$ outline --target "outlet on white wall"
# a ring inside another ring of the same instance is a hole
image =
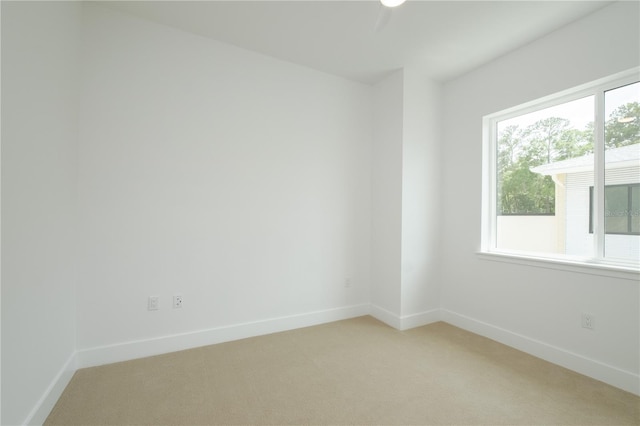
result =
[[[587,313],[583,313],[582,316],[582,327],[588,329],[593,330],[595,325],[595,318],[593,314]]]
[[[159,296],[149,296],[148,301],[148,310],[158,310],[159,308]]]
[[[178,308],[182,308],[182,306],[183,300],[182,295],[174,295],[173,300],[173,308],[177,309]]]

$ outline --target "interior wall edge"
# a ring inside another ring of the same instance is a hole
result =
[[[369,314],[376,319],[396,329],[400,330],[402,326],[401,316],[372,303],[370,307],[370,311]]]
[[[369,311],[369,304],[354,305],[288,316],[255,321],[172,335],[99,347],[78,350],[78,368],[85,368],[146,357],[253,337],[301,328],[368,315]]]
[[[372,303],[369,314],[370,315],[380,321],[398,330],[402,331],[430,324],[441,320],[440,309],[438,308],[433,309],[408,315],[399,315]]]
[[[42,425],[59,399],[78,368],[77,361],[77,352],[74,352],[68,359],[54,378],[22,424],[29,425]]]
[[[430,324],[441,320],[441,311],[438,307],[430,310],[414,314],[406,315],[401,317],[401,326],[400,330],[406,330]]]
[[[529,337],[508,330],[446,309],[441,309],[441,319],[445,322],[468,331],[491,339],[536,357],[608,384],[634,394],[640,396],[640,374],[628,371],[606,364]]]

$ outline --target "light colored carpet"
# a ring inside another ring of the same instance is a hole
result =
[[[72,425],[176,424],[187,425],[237,424],[253,425],[278,424],[299,424],[534,425],[640,425],[640,398],[628,393],[444,323],[437,323],[403,332],[395,330],[370,317],[354,319],[142,359],[78,370],[47,420],[47,425]]]

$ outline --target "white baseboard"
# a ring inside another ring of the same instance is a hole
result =
[[[394,328],[399,330],[401,327],[401,321],[400,316],[376,305],[371,304],[369,314],[373,317],[382,322]]]
[[[631,372],[609,365],[528,337],[442,308],[441,313],[441,320],[448,323],[471,332],[491,339],[563,367],[640,396],[640,376]]]
[[[376,305],[371,304],[370,315],[392,327],[399,330],[405,330],[429,324],[435,322],[440,321],[440,309],[434,309],[420,313],[403,316],[400,316]]]
[[[441,319],[441,309],[433,309],[425,312],[410,315],[402,316],[401,319],[401,326],[400,330],[406,330],[440,321]]]
[[[77,368],[77,360],[76,353],[73,353],[55,377],[27,417],[23,423],[26,425],[42,425],[48,416],[73,376]]]
[[[86,349],[78,351],[78,368],[90,367],[151,356],[252,337],[352,318],[369,314],[369,304],[362,304],[289,316],[225,326],[185,333]]]
[[[436,309],[412,315],[400,316],[375,305],[362,304],[332,309],[226,326],[174,335],[82,350],[72,354],[23,423],[37,426],[44,422],[77,369],[129,360],[235,340],[305,327],[367,315],[370,315],[396,329],[405,330],[439,321],[443,321],[479,335],[484,336],[532,355],[640,396],[640,376],[510,331],[445,309]]]

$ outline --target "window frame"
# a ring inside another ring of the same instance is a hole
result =
[[[567,269],[586,273],[638,280],[640,267],[638,263],[609,259],[604,256],[605,233],[604,229],[605,143],[605,93],[610,90],[640,81],[640,66],[632,69],[513,107],[484,116],[482,122],[483,129],[482,174],[482,194],[480,258],[490,260],[497,260],[545,267]],[[564,103],[573,101],[588,96],[594,96],[594,191],[596,213],[593,217],[594,235],[594,256],[588,257],[516,251],[497,248],[497,126],[498,122]]]

